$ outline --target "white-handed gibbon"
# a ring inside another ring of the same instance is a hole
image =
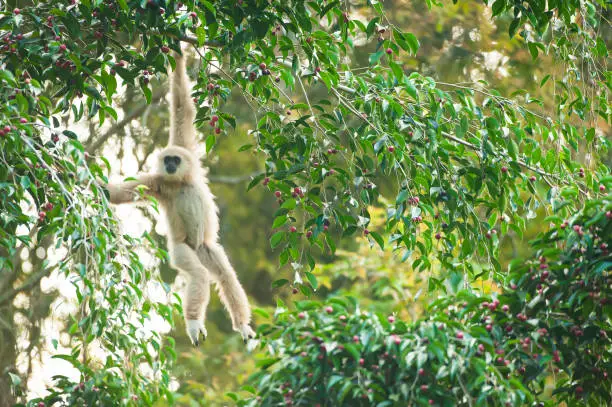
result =
[[[175,53],[176,67],[170,79],[171,95],[171,105],[169,146],[159,153],[156,172],[136,176],[134,180],[106,186],[112,203],[119,204],[137,201],[148,194],[156,198],[164,211],[169,227],[169,253],[172,266],[184,272],[190,277],[183,300],[184,315],[188,334],[194,345],[198,346],[200,333],[205,340],[207,333],[204,324],[206,310],[209,300],[211,282],[215,282],[221,299],[230,314],[234,330],[240,332],[245,342],[255,334],[250,326],[251,312],[247,297],[223,248],[218,242],[219,223],[217,206],[207,183],[206,172],[202,169],[198,158],[194,155],[196,148],[196,131],[194,127],[195,107],[191,99],[184,57]]]

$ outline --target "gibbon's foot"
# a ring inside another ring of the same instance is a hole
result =
[[[255,337],[255,333],[251,327],[247,324],[241,324],[238,330],[240,333],[242,337],[245,344],[247,343],[248,339],[252,339]]]
[[[187,333],[191,340],[194,346],[198,347],[200,342],[199,341],[199,336],[201,332],[204,342],[207,336],[207,332],[202,321],[196,320],[186,320]]]

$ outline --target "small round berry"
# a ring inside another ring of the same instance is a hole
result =
[[[18,8],[15,8],[13,11],[13,12],[15,15],[19,15],[21,12],[22,11]]]
[[[464,334],[461,332],[457,332],[456,334],[456,338],[458,339],[462,339],[464,338]]]
[[[267,69],[267,67],[266,63],[262,63],[264,62],[260,63],[259,67],[262,71],[263,70]]]
[[[535,182],[536,181],[536,177],[532,175],[530,178],[530,180],[531,182]]]
[[[426,392],[428,390],[428,386],[426,385],[422,385],[421,384],[420,389],[422,392]]]
[[[440,233],[436,233],[435,236],[436,239],[439,240],[440,240],[442,236],[441,235]]]
[[[393,51],[392,50],[391,48],[387,48],[385,52],[386,52],[387,55],[391,55]]]
[[[501,168],[501,172],[503,173],[507,173],[508,172],[508,168],[506,166],[502,166]]]
[[[422,377],[425,376],[425,370],[422,368],[418,370],[418,375]]]
[[[395,149],[394,146],[389,146],[388,149],[389,152],[392,153],[393,153]]]
[[[294,226],[291,226],[289,229],[289,230],[291,233],[295,233],[297,230],[298,229]]]
[[[21,118],[19,119],[20,123],[24,124],[27,123],[27,119],[23,118]]]
[[[363,234],[367,236],[368,234],[369,236],[370,231],[368,229],[364,229]]]
[[[67,47],[65,44],[61,44],[59,47],[60,51],[66,51]]]
[[[359,363],[362,367],[365,363],[365,360],[362,358],[359,359]]]
[[[600,184],[599,187],[600,192],[602,192],[602,193],[606,191],[606,187],[602,184]]]
[[[297,294],[299,290],[297,290],[299,289],[295,287],[292,289],[292,293],[295,294]]]
[[[300,319],[304,319],[305,318],[305,314],[304,312],[300,312],[298,315],[299,320]]]
[[[331,314],[333,312],[333,308],[331,306],[327,306],[329,307],[326,307],[325,311],[327,312],[325,313]]]
[[[388,317],[388,322],[390,323],[394,323],[395,321],[395,317],[391,315],[391,316]]]
[[[221,133],[221,129],[220,128],[216,128],[215,130],[215,134],[220,134]]]
[[[312,231],[307,231],[306,236],[308,238],[312,237],[313,233]]]
[[[161,47],[161,51],[164,53],[169,53],[170,49],[169,47],[164,45],[164,46]]]
[[[280,198],[282,195],[281,191],[277,191],[279,190],[275,191],[275,193],[274,193],[277,198]]]
[[[317,73],[320,73],[321,71],[321,67],[317,66],[315,69],[316,74]]]
[[[502,311],[507,312],[509,311],[509,307],[508,305],[504,305],[502,308]]]

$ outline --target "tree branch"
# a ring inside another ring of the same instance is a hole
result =
[[[200,46],[199,42],[197,37],[192,36],[188,35],[183,35],[179,36],[171,33],[165,33],[166,36],[179,40],[179,41],[189,43],[198,46]],[[221,47],[226,44],[221,42],[208,40],[203,43],[202,46],[217,48]]]
[[[222,184],[238,184],[243,182],[248,181],[257,176],[263,173],[262,171],[257,171],[250,174],[238,176],[230,176],[218,175],[208,176],[209,183]]]
[[[48,276],[51,270],[50,268],[45,268],[37,273],[32,275],[27,279],[25,283],[20,286],[9,291],[0,296],[0,306],[11,300],[19,293],[28,290],[35,285],[38,284],[43,277]]]
[[[144,113],[146,109],[150,106],[150,104],[144,103],[131,111],[120,121],[115,124],[106,132],[97,139],[90,142],[86,148],[86,151],[91,154],[95,152],[113,135],[133,120]],[[159,102],[166,94],[165,90],[152,95],[151,104]]]

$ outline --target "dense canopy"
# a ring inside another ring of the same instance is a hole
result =
[[[304,406],[495,405],[611,405],[612,219],[610,134],[612,121],[610,57],[612,8],[606,0],[375,1],[284,0],[202,1],[126,0],[10,1],[0,12],[0,405],[300,405]],[[255,308],[258,339],[244,346],[217,305],[209,312],[211,337],[199,352],[191,348],[181,329],[180,277],[168,266],[164,225],[159,223],[157,201],[129,211],[111,207],[101,184],[149,168],[148,158],[167,143],[166,77],[175,65],[171,50],[188,55],[200,140],[210,182],[221,208],[222,236]]]

